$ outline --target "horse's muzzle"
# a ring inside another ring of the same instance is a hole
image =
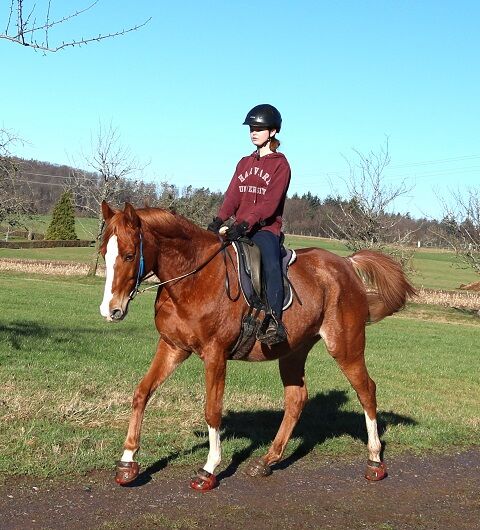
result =
[[[125,315],[125,312],[120,308],[116,308],[111,311],[109,316],[112,321],[119,321],[123,319]]]

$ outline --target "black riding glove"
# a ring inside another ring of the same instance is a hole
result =
[[[229,241],[235,241],[245,236],[248,230],[248,224],[246,221],[240,222],[242,223],[232,225],[225,233],[225,239]]]
[[[218,218],[220,217],[215,217],[212,222],[208,225],[207,230],[211,231],[217,234],[219,233],[219,230],[223,223],[222,219]]]

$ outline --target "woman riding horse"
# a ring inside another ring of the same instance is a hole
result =
[[[242,297],[228,297],[225,288],[225,274],[232,274],[233,262],[223,258],[217,235],[201,228],[179,215],[164,210],[152,208],[135,209],[128,203],[123,211],[113,211],[104,201],[102,208],[106,223],[101,250],[106,261],[106,281],[101,313],[108,321],[120,321],[126,316],[129,303],[144,276],[152,272],[161,280],[155,304],[155,323],[161,337],[151,366],[135,390],[131,417],[122,457],[117,466],[116,482],[123,485],[134,481],[140,470],[134,457],[140,446],[140,435],[145,407],[153,392],[193,352],[204,361],[206,388],[205,416],[208,427],[210,448],[206,463],[191,481],[191,487],[203,492],[216,486],[215,470],[221,461],[220,430],[227,361],[232,347],[238,339],[242,320],[249,310]],[[368,458],[366,476],[370,480],[381,480],[386,474],[386,468],[380,457],[381,447],[377,429],[376,388],[365,367],[365,324],[376,322],[402,308],[414,290],[405,277],[399,264],[379,252],[361,251],[345,258],[317,248],[297,250],[297,261],[290,268],[290,278],[302,303],[297,298],[283,316],[289,332],[286,341],[270,346],[257,341],[245,359],[252,361],[278,359],[285,395],[285,413],[278,432],[268,452],[249,467],[251,475],[268,475],[272,464],[279,461],[307,399],[304,369],[308,352],[320,338],[356,391],[365,414],[368,437]],[[358,273],[367,278],[377,289],[368,293]]]
[[[227,240],[234,241],[246,235],[260,248],[263,275],[266,283],[266,292],[269,308],[265,323],[257,337],[260,342],[271,345],[286,341],[287,335],[282,319],[283,293],[283,283],[281,267],[281,232],[283,211],[291,174],[290,167],[285,156],[277,152],[280,142],[275,136],[281,129],[282,119],[278,110],[270,104],[261,104],[250,110],[245,118],[244,125],[249,125],[251,142],[256,146],[256,151],[250,155],[242,158],[236,168],[218,215],[207,228],[214,232],[218,232],[225,221],[234,215],[235,223],[224,233]]]

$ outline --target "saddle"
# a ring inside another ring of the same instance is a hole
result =
[[[257,334],[262,326],[268,323],[267,318],[262,321],[258,318],[261,311],[268,312],[269,306],[266,297],[266,290],[264,280],[261,273],[261,256],[259,247],[246,237],[232,243],[237,257],[239,281],[243,295],[249,307],[249,311],[243,318],[239,337],[230,351],[229,359],[241,359],[247,356],[255,344]],[[296,259],[295,250],[287,249],[282,245],[281,251],[284,294],[283,310],[287,309],[292,304],[294,291],[288,278],[288,268]]]
[[[241,239],[232,243],[237,256],[237,262],[239,279],[242,293],[248,305],[254,309],[266,311],[269,308],[267,303],[265,283],[261,273],[261,256],[259,247],[252,241],[246,238]],[[294,250],[285,248],[282,244],[281,250],[283,286],[284,290],[283,311],[289,308],[293,300],[293,294],[291,285],[288,279],[288,268],[296,259],[296,254]]]

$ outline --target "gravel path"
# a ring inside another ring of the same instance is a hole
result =
[[[380,483],[369,483],[363,477],[363,461],[345,462],[320,462],[310,455],[288,466],[278,466],[271,477],[253,479],[244,475],[241,470],[245,463],[232,475],[219,474],[220,486],[203,495],[188,488],[190,470],[173,466],[144,472],[134,486],[121,488],[112,481],[113,474],[105,472],[91,474],[74,482],[68,479],[40,480],[22,478],[8,479],[0,489],[0,526],[1,530],[26,529],[109,529],[126,528],[146,529],[155,528],[271,529],[284,528],[402,530],[408,529],[471,530],[480,527],[480,449],[476,448],[452,455],[402,456],[393,458],[388,462],[389,476]]]

